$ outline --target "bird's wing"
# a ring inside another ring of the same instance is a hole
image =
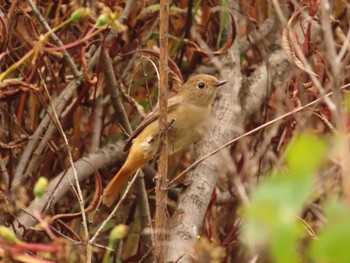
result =
[[[158,120],[159,116],[159,109],[158,107],[152,112],[140,123],[127,140],[123,150],[125,151],[123,152],[128,152],[131,147],[133,139],[135,139],[143,130],[143,129],[151,123]],[[168,114],[172,112],[180,103],[180,100],[177,96],[173,96],[175,97],[170,98],[168,102],[167,112]]]

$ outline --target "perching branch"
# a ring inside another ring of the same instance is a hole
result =
[[[157,262],[163,263],[167,262],[166,254],[167,252],[167,195],[167,181],[168,159],[167,131],[168,125],[167,121],[168,79],[168,34],[169,12],[169,0],[160,0],[160,48],[159,71],[160,75],[159,86],[159,94],[158,98],[159,104],[159,146],[160,154],[158,162],[158,173],[156,183],[156,204],[155,227],[155,250],[157,258]]]

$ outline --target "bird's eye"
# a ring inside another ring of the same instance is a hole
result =
[[[205,86],[206,85],[202,82],[199,82],[197,86],[199,89],[203,89]]]

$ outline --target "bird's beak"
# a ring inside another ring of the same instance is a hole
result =
[[[229,81],[225,80],[221,80],[223,81],[220,81],[213,86],[218,87],[219,87],[227,83]]]

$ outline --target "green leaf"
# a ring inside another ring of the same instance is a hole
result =
[[[226,11],[220,13],[220,23],[219,32],[216,45],[217,47],[217,49],[219,49],[221,44],[223,34],[225,30],[225,28],[228,22],[229,18],[229,13]],[[227,0],[221,0],[222,5],[225,6],[227,5]]]
[[[110,233],[109,238],[109,243],[108,247],[113,248],[116,242],[122,239],[127,235],[128,231],[128,226],[124,224],[118,224],[118,225],[114,227]]]
[[[43,177],[39,177],[39,178],[34,186],[33,192],[35,197],[36,198],[40,198],[46,191],[48,186],[48,182],[47,178]]]
[[[313,180],[313,176],[316,170],[322,163],[326,155],[326,145],[324,141],[308,133],[306,133],[293,140],[288,148],[286,158],[287,164],[289,169],[284,172],[280,172],[263,180],[252,193],[251,198],[251,202],[243,207],[243,215],[244,223],[242,229],[243,238],[253,247],[267,247],[273,262],[293,263],[302,261],[300,253],[298,254],[298,244],[305,234],[305,229],[298,219],[312,191]]]
[[[90,13],[90,9],[81,7],[81,8],[76,9],[72,14],[71,13],[70,20],[73,22],[78,22],[85,17]]]
[[[312,243],[310,247],[310,253],[315,262],[330,263],[346,263],[350,262],[350,251],[349,247],[350,241],[350,212],[349,208],[344,205],[346,204],[333,202],[326,206],[325,211],[327,218],[327,225],[321,232],[317,240]]]
[[[298,254],[296,245],[298,241],[303,235],[303,229],[301,224],[294,223],[290,225],[278,225],[272,233],[271,238],[271,243],[270,252],[273,258],[274,258],[274,262],[289,263],[301,262],[301,258]]]
[[[350,111],[350,94],[346,93],[344,94],[344,98],[343,102],[344,104],[344,108],[348,114]]]
[[[309,173],[319,167],[325,158],[325,154],[327,147],[326,143],[321,139],[309,133],[305,133],[300,136],[292,141],[287,150],[287,154],[286,159],[288,165],[290,169],[298,171],[303,171]]]
[[[20,241],[17,237],[15,233],[9,228],[5,226],[1,225],[0,226],[0,238],[1,238],[9,242],[16,243],[20,243]]]

